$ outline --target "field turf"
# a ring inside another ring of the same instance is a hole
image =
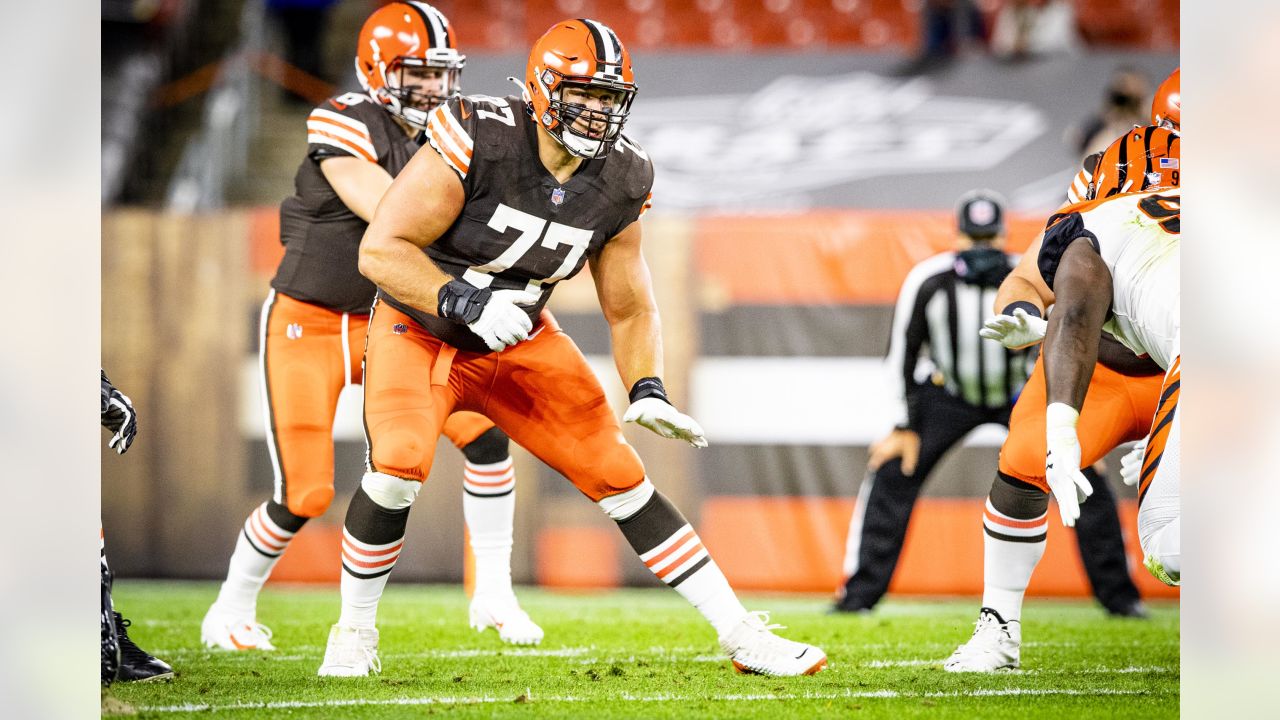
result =
[[[979,604],[974,600],[901,600],[885,602],[873,615],[827,616],[824,597],[746,596],[748,608],[773,610],[772,621],[787,625],[784,636],[820,645],[830,657],[830,668],[813,677],[781,679],[738,675],[719,653],[712,631],[674,592],[661,588],[580,594],[521,589],[522,604],[547,632],[543,644],[531,650],[504,646],[492,630],[479,634],[467,627],[467,601],[460,587],[390,585],[380,608],[382,674],[365,679],[321,679],[316,676],[329,626],[340,612],[337,588],[268,586],[259,603],[259,619],[274,630],[275,654],[207,651],[199,643],[199,621],[218,590],[215,583],[120,581],[115,592],[117,608],[133,620],[130,635],[143,648],[172,663],[178,675],[172,683],[117,684],[104,694],[104,715],[131,709],[143,718],[332,718],[373,719],[413,717],[767,718],[816,717],[894,718],[1061,717],[1151,718],[1179,716],[1179,616],[1176,604],[1155,604],[1147,621],[1111,619],[1093,603],[1031,600],[1024,614],[1022,670],[988,675],[955,675],[941,671],[941,661],[970,635]]]

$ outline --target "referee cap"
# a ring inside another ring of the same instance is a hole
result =
[[[957,206],[957,222],[959,231],[965,235],[978,239],[987,239],[1003,233],[1004,227],[1004,198],[994,191],[987,189],[977,189],[966,193],[959,199]]]

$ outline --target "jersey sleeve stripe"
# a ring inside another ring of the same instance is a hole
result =
[[[363,148],[346,139],[324,130],[313,129],[308,132],[308,144],[323,144],[341,149],[355,156],[363,158],[371,162],[376,162],[376,158]]]
[[[367,134],[362,134],[351,129],[348,125],[336,123],[323,118],[312,118],[307,121],[308,132],[321,132],[333,137],[341,138],[353,145],[362,149],[364,153],[376,159],[378,154],[376,148]]]
[[[440,114],[444,121],[443,125],[453,138],[464,151],[468,160],[471,158],[474,146],[473,140],[469,134],[445,106],[441,106],[437,111]]]
[[[432,112],[428,122],[428,138],[432,146],[461,177],[465,178],[469,170],[469,163],[471,155],[470,149],[461,147],[456,136],[450,132],[446,121],[442,120],[441,116],[452,118],[443,105]]]
[[[352,132],[364,138],[371,143],[372,137],[367,125],[359,120],[320,108],[316,108],[308,117],[308,121],[317,120],[321,120],[333,123],[346,128]]]

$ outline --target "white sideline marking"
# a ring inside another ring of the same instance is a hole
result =
[[[917,693],[889,690],[832,692],[828,693],[803,693],[792,695],[758,694],[702,695],[695,694],[681,695],[664,693],[639,695],[624,692],[611,697],[585,697],[569,695],[528,697],[530,702],[559,702],[570,703],[623,701],[628,702],[713,701],[733,702],[771,700],[828,700],[870,698],[938,698],[1020,696],[1115,696],[1151,694],[1149,690],[1124,690],[1102,689],[1088,691],[1076,690],[1005,688],[956,692],[933,692]],[[286,701],[255,703],[211,704],[189,704],[165,706],[138,706],[141,712],[198,712],[253,709],[274,710],[331,707],[385,706],[454,705],[510,703],[515,699],[508,697],[478,696],[447,696],[432,698],[360,699],[317,701]]]

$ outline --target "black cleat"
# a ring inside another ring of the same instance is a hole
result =
[[[115,612],[114,617],[119,643],[121,660],[117,679],[121,682],[171,681],[175,676],[171,666],[139,648],[128,636],[127,630],[132,621],[122,618],[121,613]]]
[[[1110,616],[1137,619],[1148,619],[1150,616],[1147,607],[1144,602],[1138,598],[1115,607],[1109,607],[1107,610]]]

